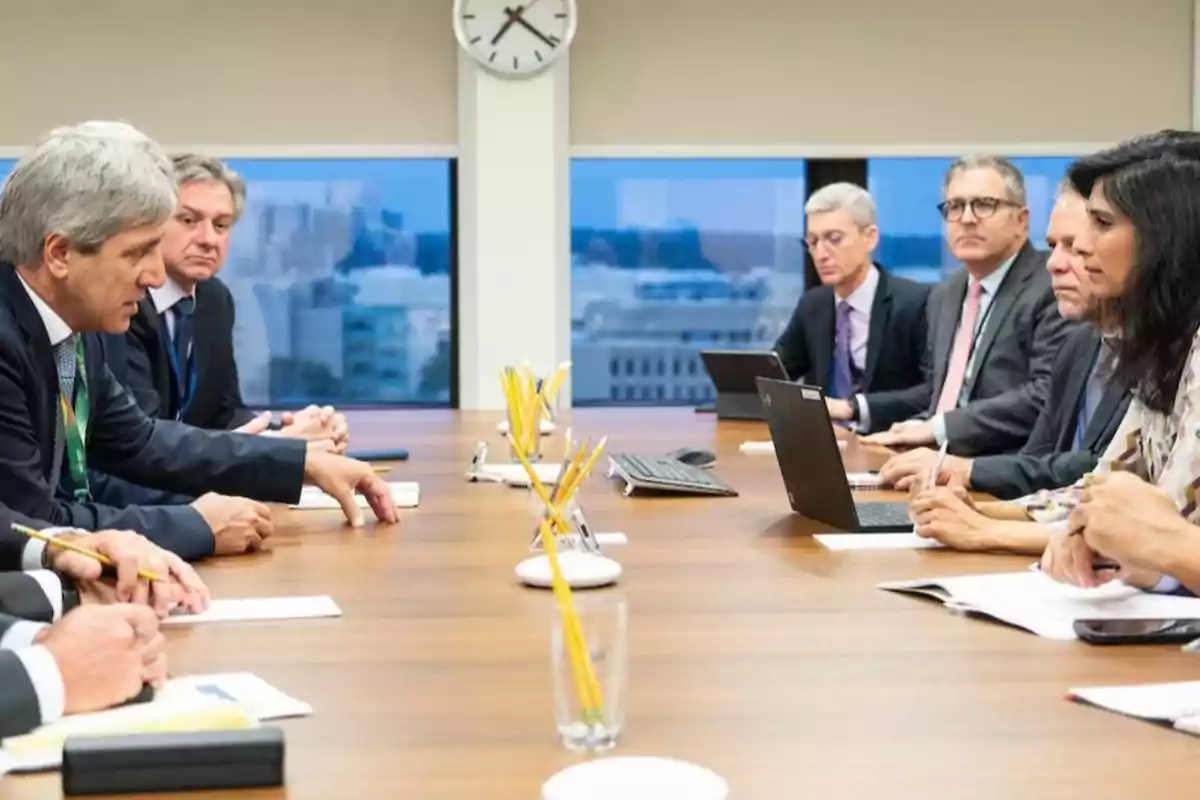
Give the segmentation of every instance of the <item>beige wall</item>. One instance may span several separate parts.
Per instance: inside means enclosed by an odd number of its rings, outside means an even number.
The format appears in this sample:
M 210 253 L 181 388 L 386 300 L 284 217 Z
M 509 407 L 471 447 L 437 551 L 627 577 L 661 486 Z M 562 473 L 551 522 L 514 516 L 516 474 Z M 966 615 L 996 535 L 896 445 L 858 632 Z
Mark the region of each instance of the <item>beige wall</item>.
M 214 145 L 379 144 L 452 145 L 456 143 L 456 46 L 451 25 L 451 0 L 37 0 L 0 0 L 0 24 L 4 33 L 0 54 L 0 88 L 4 101 L 0 117 L 0 146 L 23 146 L 50 126 L 91 118 L 125 118 L 166 143 Z
M 582 12 L 571 64 L 571 143 L 578 145 L 838 145 L 971 143 L 1108 142 L 1149 129 L 1191 126 L 1192 0 L 1004 0 L 998 3 L 975 0 L 578 0 Z

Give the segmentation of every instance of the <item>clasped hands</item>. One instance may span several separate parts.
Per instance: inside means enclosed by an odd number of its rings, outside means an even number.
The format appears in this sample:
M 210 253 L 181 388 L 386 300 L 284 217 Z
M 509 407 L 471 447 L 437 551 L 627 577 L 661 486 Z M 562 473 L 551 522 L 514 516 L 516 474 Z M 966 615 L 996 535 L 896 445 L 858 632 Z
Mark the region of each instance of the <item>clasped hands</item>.
M 311 405 L 297 412 L 284 412 L 281 416 L 282 427 L 276 431 L 269 430 L 272 416 L 271 412 L 263 412 L 249 422 L 237 429 L 238 432 L 307 440 L 310 445 L 329 452 L 343 454 L 347 451 L 349 440 L 349 427 L 345 416 L 330 406 Z

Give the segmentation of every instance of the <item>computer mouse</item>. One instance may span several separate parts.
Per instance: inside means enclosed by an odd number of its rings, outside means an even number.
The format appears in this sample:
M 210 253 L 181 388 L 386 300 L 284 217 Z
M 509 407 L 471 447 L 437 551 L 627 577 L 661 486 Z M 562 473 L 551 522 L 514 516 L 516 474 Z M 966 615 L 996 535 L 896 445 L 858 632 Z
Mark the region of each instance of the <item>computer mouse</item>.
M 716 458 L 715 454 L 711 451 L 697 448 L 682 448 L 667 454 L 667 457 L 689 465 L 702 468 L 710 466 L 715 462 Z

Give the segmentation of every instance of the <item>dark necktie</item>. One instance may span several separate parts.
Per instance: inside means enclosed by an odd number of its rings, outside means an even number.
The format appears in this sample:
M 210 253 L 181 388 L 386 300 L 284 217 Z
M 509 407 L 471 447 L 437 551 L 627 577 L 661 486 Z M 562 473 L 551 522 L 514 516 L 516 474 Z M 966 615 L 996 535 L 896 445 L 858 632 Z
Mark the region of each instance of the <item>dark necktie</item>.
M 839 398 L 849 398 L 853 393 L 853 378 L 851 348 L 851 335 L 852 331 L 850 318 L 851 308 L 847 301 L 837 303 L 835 336 L 830 397 Z
M 1107 345 L 1102 343 L 1098 349 L 1078 404 L 1075 433 L 1073 444 L 1075 450 L 1082 450 L 1086 437 L 1086 432 L 1092 418 L 1103 397 L 1106 387 L 1106 380 L 1112 368 L 1110 350 Z
M 194 297 L 184 297 L 173 306 L 175 315 L 174 336 L 173 344 L 179 371 L 177 377 L 179 384 L 180 403 L 181 407 L 186 404 L 189 387 L 189 363 L 192 350 L 195 301 Z

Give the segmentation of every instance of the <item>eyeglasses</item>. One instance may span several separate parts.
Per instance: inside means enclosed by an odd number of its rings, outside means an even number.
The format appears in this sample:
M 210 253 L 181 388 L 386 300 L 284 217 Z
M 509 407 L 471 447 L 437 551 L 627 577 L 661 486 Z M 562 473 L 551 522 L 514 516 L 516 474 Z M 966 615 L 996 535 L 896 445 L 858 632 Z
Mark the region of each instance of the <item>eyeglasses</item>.
M 1020 207 L 1017 203 L 1005 199 L 990 197 L 975 197 L 973 198 L 954 198 L 938 204 L 937 208 L 946 221 L 956 222 L 961 220 L 969 205 L 973 217 L 979 219 L 991 218 L 1001 206 Z

